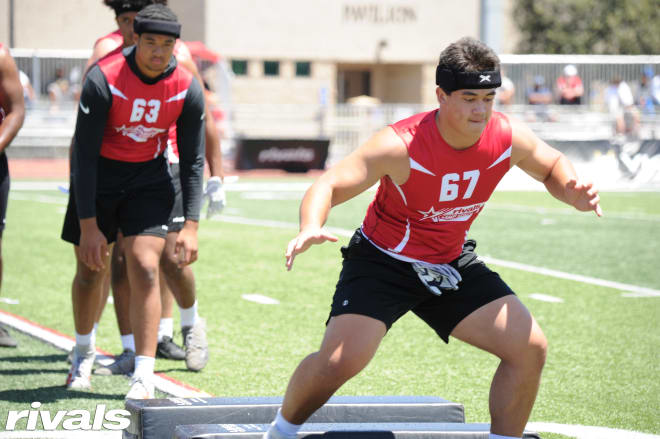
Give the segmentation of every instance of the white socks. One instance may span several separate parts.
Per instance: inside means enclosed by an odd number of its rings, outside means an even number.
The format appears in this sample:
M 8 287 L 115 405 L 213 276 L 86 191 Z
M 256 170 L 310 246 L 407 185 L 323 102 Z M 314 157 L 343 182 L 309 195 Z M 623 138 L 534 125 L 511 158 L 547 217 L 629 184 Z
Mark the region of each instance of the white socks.
M 182 309 L 184 308 L 179 308 L 180 311 L 181 327 L 192 327 L 196 323 L 198 316 L 198 304 L 196 300 L 195 303 L 190 308 Z
M 489 439 L 521 439 L 520 437 L 516 437 L 499 435 L 491 433 L 489 435 Z
M 123 350 L 130 350 L 134 352 L 136 351 L 134 337 L 132 333 L 131 334 L 123 335 L 120 336 Z
M 133 374 L 134 378 L 140 377 L 147 378 L 147 379 L 153 375 L 155 362 L 155 358 L 139 355 L 135 357 L 135 370 Z
M 83 334 L 75 333 L 76 349 L 80 354 L 87 353 L 95 350 L 94 343 L 94 330 L 88 334 Z
M 284 437 L 289 438 L 295 438 L 302 425 L 298 425 L 290 423 L 283 417 L 281 413 L 281 409 L 279 409 L 276 416 L 275 420 L 271 423 L 271 427 L 277 429 Z
M 173 318 L 161 318 L 159 322 L 158 333 L 158 342 L 162 341 L 164 337 L 173 338 Z

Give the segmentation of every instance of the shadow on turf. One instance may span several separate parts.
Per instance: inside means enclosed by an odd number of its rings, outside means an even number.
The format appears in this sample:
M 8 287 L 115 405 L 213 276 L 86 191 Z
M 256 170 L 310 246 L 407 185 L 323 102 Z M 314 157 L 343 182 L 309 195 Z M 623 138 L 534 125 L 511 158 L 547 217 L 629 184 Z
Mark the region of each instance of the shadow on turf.
M 24 355 L 20 355 L 9 357 L 0 357 L 0 362 L 11 362 L 20 363 L 35 362 L 50 363 L 61 362 L 65 361 L 67 356 L 64 354 L 51 354 L 47 355 L 32 355 L 28 356 Z
M 13 389 L 0 391 L 0 400 L 18 403 L 30 403 L 37 401 L 42 403 L 56 402 L 68 399 L 110 400 L 124 400 L 124 395 L 101 393 L 68 390 L 62 385 L 55 386 L 42 387 L 31 389 Z

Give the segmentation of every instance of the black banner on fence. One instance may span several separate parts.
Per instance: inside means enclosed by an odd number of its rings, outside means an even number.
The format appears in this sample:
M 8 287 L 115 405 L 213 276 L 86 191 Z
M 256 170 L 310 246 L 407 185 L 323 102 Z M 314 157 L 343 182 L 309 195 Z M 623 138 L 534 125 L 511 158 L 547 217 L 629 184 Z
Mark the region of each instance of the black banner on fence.
M 237 146 L 237 153 L 235 167 L 240 170 L 257 169 L 281 169 L 291 172 L 305 172 L 311 169 L 324 169 L 326 160 L 328 155 L 329 139 L 239 139 Z

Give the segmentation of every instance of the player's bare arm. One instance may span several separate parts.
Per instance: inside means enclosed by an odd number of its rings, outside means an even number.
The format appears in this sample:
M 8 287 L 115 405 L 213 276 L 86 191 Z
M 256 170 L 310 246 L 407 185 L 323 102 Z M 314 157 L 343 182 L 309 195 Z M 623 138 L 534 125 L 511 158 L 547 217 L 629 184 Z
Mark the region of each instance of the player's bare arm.
M 91 57 L 88 60 L 84 70 L 85 74 L 89 70 L 92 65 L 109 53 L 116 49 L 119 45 L 114 41 L 110 39 L 106 38 L 100 40 L 94 47 Z
M 23 95 L 23 90 L 19 78 L 18 70 L 14 61 L 6 48 L 0 48 L 0 106 L 5 110 L 5 118 L 0 127 L 0 153 L 4 151 L 19 131 L 23 123 L 25 115 L 25 107 Z
M 407 179 L 410 171 L 407 150 L 405 145 L 392 128 L 387 127 L 376 134 L 363 145 L 320 176 L 307 191 L 302 201 L 300 209 L 300 233 L 288 244 L 285 256 L 287 270 L 291 269 L 296 255 L 305 251 L 313 244 L 319 244 L 327 241 L 336 242 L 338 238 L 323 229 L 331 208 L 360 194 L 379 181 L 386 174 L 397 184 L 403 184 Z
M 597 189 L 592 182 L 583 181 L 578 176 L 573 166 L 564 154 L 551 147 L 537 136 L 524 123 L 512 119 L 512 147 L 511 166 L 516 165 L 537 180 L 543 182 L 549 193 L 558 199 L 572 206 L 581 211 L 594 211 L 598 216 L 602 216 L 602 210 L 599 204 L 600 200 Z

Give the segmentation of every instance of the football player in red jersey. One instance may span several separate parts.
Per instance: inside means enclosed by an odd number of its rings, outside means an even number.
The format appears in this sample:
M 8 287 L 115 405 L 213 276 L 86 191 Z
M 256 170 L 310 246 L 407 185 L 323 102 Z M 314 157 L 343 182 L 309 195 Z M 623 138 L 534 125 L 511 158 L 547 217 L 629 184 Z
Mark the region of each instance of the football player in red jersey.
M 191 267 L 178 267 L 172 253 L 177 234 L 181 227 L 181 199 L 180 189 L 177 185 L 178 175 L 178 153 L 176 145 L 176 130 L 171 130 L 169 143 L 172 147 L 168 152 L 177 194 L 177 199 L 172 218 L 178 221 L 170 221 L 166 247 L 161 264 L 161 297 L 162 313 L 159 325 L 157 352 L 158 357 L 185 361 L 191 370 L 199 370 L 204 367 L 207 357 L 204 349 L 197 349 L 184 342 L 185 351 L 173 342 L 173 320 L 172 316 L 173 300 L 172 290 L 175 290 L 181 312 L 182 333 L 188 334 L 198 318 L 197 303 L 189 298 L 195 298 L 194 275 Z M 125 263 L 120 244 L 113 248 L 111 266 L 114 306 L 121 338 L 123 351 L 113 364 L 97 368 L 94 372 L 100 375 L 121 374 L 129 374 L 133 372 L 135 346 L 128 315 L 129 292 Z M 88 68 L 100 59 L 134 44 L 133 20 L 138 11 L 148 4 L 167 4 L 167 0 L 104 0 L 105 4 L 114 10 L 118 29 L 100 38 L 95 42 L 92 56 L 88 61 Z M 208 181 L 205 195 L 209 200 L 207 216 L 211 216 L 221 211 L 224 206 L 225 198 L 222 182 L 223 178 L 222 161 L 219 137 L 212 117 L 207 111 L 206 138 L 206 156 L 211 176 Z M 202 79 L 187 47 L 181 40 L 177 39 L 174 50 L 178 63 L 192 72 L 201 84 Z M 104 293 L 96 319 L 95 329 L 104 309 L 108 293 L 108 287 L 104 286 Z M 121 243 L 121 234 L 117 242 Z
M 170 126 L 176 124 L 180 158 L 180 180 L 183 203 L 183 226 L 177 235 L 172 252 L 180 269 L 197 259 L 197 231 L 202 192 L 204 157 L 204 98 L 201 85 L 188 70 L 181 67 L 172 55 L 181 27 L 172 11 L 163 5 L 155 4 L 142 9 L 135 17 L 135 46 L 104 58 L 94 65 L 87 74 L 80 101 L 72 157 L 72 188 L 62 234 L 63 239 L 74 244 L 77 261 L 77 276 L 84 276 L 84 281 L 74 281 L 73 296 L 76 343 L 73 362 L 67 381 L 68 389 L 86 389 L 91 387 L 90 375 L 95 353 L 90 337 L 94 316 L 101 296 L 99 287 L 109 260 L 109 247 L 121 230 L 130 292 L 130 322 L 135 334 L 135 367 L 127 398 L 153 398 L 152 377 L 156 351 L 158 323 L 161 313 L 158 269 L 169 232 L 168 225 L 175 200 L 175 190 L 165 152 L 167 148 Z
M 344 261 L 321 347 L 302 361 L 290 380 L 281 409 L 265 438 L 293 438 L 302 425 L 336 390 L 368 364 L 392 323 L 411 310 L 429 325 L 447 343 L 450 336 L 497 356 L 501 360 L 493 379 L 489 401 L 491 416 L 491 439 L 520 438 L 534 404 L 546 355 L 547 341 L 539 325 L 505 282 L 476 257 L 476 241 L 466 239 L 469 227 L 505 173 L 515 165 L 541 182 L 553 196 L 581 211 L 594 211 L 601 216 L 598 191 L 592 184 L 581 181 L 567 158 L 540 139 L 523 124 L 492 110 L 496 89 L 500 84 L 499 58 L 490 48 L 473 38 L 463 38 L 448 46 L 440 56 L 436 74 L 438 109 L 397 122 L 377 133 L 371 139 L 324 174 L 307 190 L 300 208 L 300 233 L 287 245 L 286 266 L 291 270 L 295 257 L 313 245 L 338 239 L 323 228 L 331 207 L 348 200 L 380 181 L 380 186 L 361 227 L 342 251 Z
M 19 72 L 9 50 L 0 43 L 0 288 L 2 281 L 2 236 L 5 226 L 5 221 L 9 191 L 10 181 L 7 157 L 5 151 L 22 126 L 25 116 L 25 106 L 22 87 L 19 77 Z M 0 347 L 16 347 L 17 343 L 4 327 L 0 325 Z

